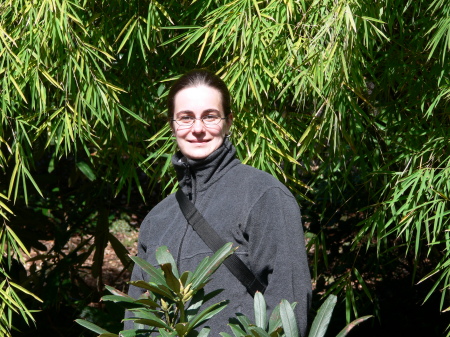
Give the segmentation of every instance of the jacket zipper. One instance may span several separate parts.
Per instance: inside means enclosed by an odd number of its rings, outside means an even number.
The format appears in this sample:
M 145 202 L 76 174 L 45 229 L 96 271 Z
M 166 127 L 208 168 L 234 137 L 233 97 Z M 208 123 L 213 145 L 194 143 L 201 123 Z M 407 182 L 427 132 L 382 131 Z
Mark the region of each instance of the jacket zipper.
M 193 198 L 193 192 L 192 194 L 193 188 L 193 181 L 191 171 L 189 166 L 186 162 L 184 165 L 186 169 L 186 176 L 187 176 L 189 180 L 187 184 L 188 188 L 188 199 L 194 203 Z M 181 257 L 181 253 L 186 234 L 187 234 L 188 229 L 189 225 L 186 221 L 186 224 L 184 232 L 178 249 L 177 260 L 177 269 L 180 270 Z

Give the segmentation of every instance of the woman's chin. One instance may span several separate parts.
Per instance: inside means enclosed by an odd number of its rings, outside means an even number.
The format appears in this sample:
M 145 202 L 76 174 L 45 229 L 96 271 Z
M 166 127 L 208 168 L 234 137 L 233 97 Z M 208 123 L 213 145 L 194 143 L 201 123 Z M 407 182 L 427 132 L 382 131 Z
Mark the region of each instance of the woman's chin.
M 198 160 L 206 158 L 210 153 L 211 155 L 212 151 L 208 151 L 202 150 L 198 149 L 200 150 L 192 151 L 187 152 L 189 153 L 184 153 L 185 157 L 190 158 L 188 159 Z

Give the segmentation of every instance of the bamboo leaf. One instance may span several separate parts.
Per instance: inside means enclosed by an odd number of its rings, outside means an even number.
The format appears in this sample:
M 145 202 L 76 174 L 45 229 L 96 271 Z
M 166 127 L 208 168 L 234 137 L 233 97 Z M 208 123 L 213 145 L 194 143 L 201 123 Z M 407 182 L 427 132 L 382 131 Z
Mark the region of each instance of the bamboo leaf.
M 357 319 L 348 324 L 336 337 L 343 337 L 347 335 L 350 331 L 352 329 L 357 325 L 363 322 L 372 317 L 374 317 L 371 315 L 367 315 L 369 316 L 364 316 Z
M 108 241 L 110 242 L 113 249 L 117 256 L 120 260 L 123 265 L 124 266 L 130 271 L 132 271 L 133 265 L 132 261 L 129 256 L 129 253 L 127 249 L 113 234 L 109 233 L 108 234 Z
M 110 334 L 106 336 L 108 337 L 112 337 L 117 336 L 119 335 L 111 334 L 107 331 L 105 329 L 101 328 L 93 323 L 90 322 L 82 319 L 76 319 L 75 321 L 79 324 L 96 333 L 101 334 Z
M 80 170 L 90 181 L 94 181 L 96 179 L 96 175 L 95 174 L 88 164 L 83 161 L 79 161 L 76 165 Z
M 18 289 L 22 292 L 33 297 L 33 298 L 42 303 L 43 302 L 40 298 L 29 291 L 28 290 L 13 282 L 9 282 L 9 286 L 10 285 L 13 287 Z
M 25 97 L 25 96 L 19 86 L 12 75 L 11 77 L 10 75 L 9 79 L 13 84 L 19 94 L 25 103 L 28 103 Z

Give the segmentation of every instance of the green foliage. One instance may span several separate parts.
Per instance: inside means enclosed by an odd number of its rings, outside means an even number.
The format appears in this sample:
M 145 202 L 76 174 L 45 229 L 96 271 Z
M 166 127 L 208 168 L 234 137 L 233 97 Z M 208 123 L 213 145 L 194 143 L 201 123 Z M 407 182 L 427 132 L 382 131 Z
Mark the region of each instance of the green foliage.
M 255 323 L 252 323 L 247 317 L 240 315 L 236 315 L 240 324 L 229 324 L 230 327 L 235 337 L 246 337 L 250 336 L 263 337 L 275 336 L 284 337 L 299 337 L 294 311 L 295 304 L 290 304 L 286 300 L 282 300 L 280 304 L 272 312 L 268 320 L 266 316 L 266 308 L 263 294 L 258 292 L 255 296 L 254 300 L 255 308 Z M 337 299 L 335 295 L 330 295 L 321 305 L 313 322 L 307 337 L 322 337 L 326 334 Z M 352 328 L 373 316 L 364 316 L 348 324 L 336 337 L 342 337 L 346 336 Z M 231 335 L 224 333 L 220 333 L 223 337 L 227 337 Z
M 17 259 L 21 258 L 23 252 L 28 253 L 22 242 L 20 240 L 7 224 L 3 220 L 0 230 L 0 303 L 0 334 L 7 337 L 11 336 L 11 332 L 15 328 L 13 324 L 13 314 L 19 314 L 24 321 L 28 323 L 35 322 L 32 315 L 33 311 L 28 309 L 22 298 L 24 294 L 35 298 L 36 300 L 41 301 L 39 298 L 26 289 L 21 285 L 16 283 L 10 276 L 14 271 L 20 270 L 21 266 Z
M 143 335 L 154 332 L 162 336 L 193 336 L 196 328 L 218 313 L 227 305 L 226 301 L 214 304 L 200 312 L 201 306 L 216 295 L 215 291 L 209 294 L 204 293 L 204 286 L 227 257 L 235 251 L 231 243 L 227 243 L 212 256 L 206 258 L 199 264 L 194 272 L 186 271 L 180 275 L 173 257 L 164 245 L 156 250 L 156 256 L 160 269 L 137 257 L 132 258 L 149 276 L 149 283 L 142 280 L 130 282 L 134 285 L 142 288 L 147 291 L 137 300 L 111 287 L 106 287 L 113 295 L 106 295 L 101 299 L 123 305 L 135 315 L 127 320 L 134 321 L 136 329 L 120 331 L 120 335 L 130 337 Z M 298 329 L 294 312 L 295 305 L 283 300 L 267 318 L 266 303 L 262 294 L 257 292 L 254 298 L 254 311 L 255 323 L 245 316 L 237 313 L 237 323 L 230 323 L 229 325 L 235 337 L 299 337 Z M 327 330 L 336 301 L 336 296 L 330 295 L 320 307 L 307 337 L 323 337 Z M 113 337 L 118 336 L 90 322 L 82 319 L 76 319 L 79 324 L 103 337 Z M 349 324 L 337 337 L 343 337 L 356 325 L 366 320 L 372 316 L 365 316 Z M 203 328 L 197 335 L 206 337 L 209 333 L 209 328 Z M 221 332 L 222 337 L 230 337 L 227 333 Z
M 450 286 L 450 170 L 449 57 L 450 7 L 447 1 L 352 0 L 322 1 L 263 0 L 199 1 L 6 0 L 0 3 L 0 218 L 8 218 L 9 243 L 24 241 L 25 248 L 41 247 L 37 235 L 30 235 L 31 228 L 41 228 L 54 238 L 55 246 L 35 259 L 43 262 L 43 269 L 32 272 L 34 291 L 42 298 L 46 287 L 60 286 L 61 294 L 44 298 L 45 308 L 69 300 L 75 282 L 77 269 L 94 250 L 96 259 L 91 273 L 97 277 L 100 293 L 103 286 L 101 271 L 105 245 L 110 242 L 126 267 L 131 265 L 125 248 L 109 232 L 116 215 L 109 212 L 119 196 L 131 200 L 136 191 L 153 204 L 177 187 L 169 158 L 176 148 L 166 121 L 164 99 L 171 81 L 193 67 L 207 67 L 221 75 L 233 92 L 235 120 L 232 139 L 243 162 L 269 172 L 285 183 L 302 202 L 302 210 L 309 229 L 309 247 L 314 253 L 313 271 L 316 281 L 325 276 L 330 281 L 329 269 L 337 258 L 341 263 L 327 287 L 328 293 L 345 293 L 347 322 L 358 315 L 358 309 L 368 303 L 378 309 L 370 282 L 395 267 L 392 261 L 407 260 L 413 284 L 421 281 L 430 290 L 423 300 L 440 293 L 440 311 L 447 311 Z M 328 255 L 332 241 L 327 233 L 340 228 L 345 252 Z M 94 237 L 93 247 L 83 240 L 70 255 L 62 250 L 73 235 Z M 10 273 L 6 267 L 0 281 L 9 285 Z M 39 216 L 39 225 L 31 226 L 31 216 Z M 1 247 L 3 256 L 9 248 Z
M 218 313 L 226 306 L 227 302 L 223 301 L 209 306 L 205 309 L 201 310 L 202 305 L 217 294 L 205 294 L 203 289 L 212 275 L 222 263 L 235 250 L 230 243 L 225 245 L 212 256 L 204 258 L 194 272 L 186 271 L 180 275 L 173 257 L 164 245 L 156 250 L 156 258 L 160 266 L 159 270 L 139 257 L 131 257 L 149 276 L 149 283 L 142 280 L 129 282 L 135 286 L 147 290 L 140 298 L 136 300 L 112 287 L 106 287 L 113 294 L 104 296 L 103 300 L 123 304 L 132 313 L 133 317 L 126 319 L 133 321 L 136 329 L 120 332 L 128 337 L 146 333 L 158 332 L 162 335 L 179 336 L 185 336 L 211 317 Z M 101 337 L 116 336 L 90 322 L 83 320 L 77 320 L 78 323 L 93 331 L 99 333 Z

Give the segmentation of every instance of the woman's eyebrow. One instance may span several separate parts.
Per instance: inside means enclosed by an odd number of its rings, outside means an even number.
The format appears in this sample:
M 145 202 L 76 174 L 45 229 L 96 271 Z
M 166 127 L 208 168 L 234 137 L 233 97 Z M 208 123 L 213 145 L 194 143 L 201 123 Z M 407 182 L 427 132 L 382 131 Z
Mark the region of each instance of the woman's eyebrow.
M 175 115 L 184 114 L 193 114 L 193 111 L 189 110 L 181 110 L 183 111 L 179 111 L 175 113 Z
M 201 114 L 210 113 L 216 113 L 220 114 L 220 111 L 216 109 L 212 108 L 211 109 L 207 109 L 201 112 Z M 195 113 L 191 110 L 183 110 L 175 113 L 175 115 L 184 114 L 193 114 Z
M 210 113 L 214 112 L 215 113 L 219 113 L 220 115 L 220 111 L 216 109 L 207 109 L 202 112 L 203 113 Z

